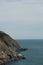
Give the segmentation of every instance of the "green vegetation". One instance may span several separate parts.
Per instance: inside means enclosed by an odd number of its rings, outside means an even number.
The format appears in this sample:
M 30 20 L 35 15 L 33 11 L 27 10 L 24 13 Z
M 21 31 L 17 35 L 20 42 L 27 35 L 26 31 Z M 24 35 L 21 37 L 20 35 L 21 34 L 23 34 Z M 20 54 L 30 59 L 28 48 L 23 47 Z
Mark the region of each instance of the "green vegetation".
M 0 37 L 2 40 L 3 36 L 3 35 L 0 31 Z
M 8 46 L 10 45 L 8 43 L 5 39 L 4 41 L 4 36 L 5 32 L 4 35 L 2 31 L 0 31 L 0 39 L 3 40 L 4 43 Z
M 6 45 L 9 46 L 9 45 L 6 40 L 3 40 Z

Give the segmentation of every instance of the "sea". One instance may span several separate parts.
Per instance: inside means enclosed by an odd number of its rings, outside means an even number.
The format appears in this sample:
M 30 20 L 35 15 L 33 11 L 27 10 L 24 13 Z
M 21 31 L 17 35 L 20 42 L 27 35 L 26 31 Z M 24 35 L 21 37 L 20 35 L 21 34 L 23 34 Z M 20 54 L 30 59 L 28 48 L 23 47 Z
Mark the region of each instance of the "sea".
M 24 40 L 17 40 L 22 47 L 24 48 L 28 48 L 28 50 L 26 51 L 21 52 L 21 54 L 23 54 L 26 58 L 27 59 L 15 61 L 9 62 L 5 65 L 43 65 L 43 39 L 26 39 Z

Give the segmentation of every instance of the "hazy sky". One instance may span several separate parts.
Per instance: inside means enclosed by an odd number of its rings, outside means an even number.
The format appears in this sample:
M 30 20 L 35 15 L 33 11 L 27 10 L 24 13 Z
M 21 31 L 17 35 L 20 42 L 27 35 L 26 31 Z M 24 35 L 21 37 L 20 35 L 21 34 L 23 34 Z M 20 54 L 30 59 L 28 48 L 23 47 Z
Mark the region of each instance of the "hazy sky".
M 13 37 L 13 38 L 18 39 L 43 39 L 43 0 L 0 0 L 0 30 L 1 30 L 7 33 Z

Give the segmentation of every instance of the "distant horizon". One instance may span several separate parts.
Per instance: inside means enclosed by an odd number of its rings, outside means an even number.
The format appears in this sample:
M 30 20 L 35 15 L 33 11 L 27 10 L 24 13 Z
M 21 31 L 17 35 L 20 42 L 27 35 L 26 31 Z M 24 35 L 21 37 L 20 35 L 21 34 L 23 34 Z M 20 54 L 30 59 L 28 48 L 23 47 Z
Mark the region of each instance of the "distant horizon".
M 14 39 L 17 40 L 43 40 L 43 39 Z
M 8 33 L 12 38 L 17 39 L 43 39 L 43 0 L 0 0 L 0 30 L 6 32 L 4 33 Z

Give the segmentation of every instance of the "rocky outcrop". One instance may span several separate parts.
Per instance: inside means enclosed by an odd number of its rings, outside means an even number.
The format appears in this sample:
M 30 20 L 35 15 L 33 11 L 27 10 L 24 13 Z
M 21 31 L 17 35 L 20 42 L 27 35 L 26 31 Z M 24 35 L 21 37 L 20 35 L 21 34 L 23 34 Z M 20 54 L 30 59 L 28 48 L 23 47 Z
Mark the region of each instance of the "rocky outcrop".
M 27 49 L 21 47 L 17 41 L 13 39 L 7 34 L 1 31 L 0 32 L 0 65 L 9 61 L 21 59 L 25 59 L 25 57 L 21 54 L 19 54 L 19 52 L 27 50 Z

